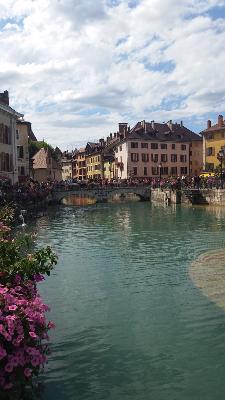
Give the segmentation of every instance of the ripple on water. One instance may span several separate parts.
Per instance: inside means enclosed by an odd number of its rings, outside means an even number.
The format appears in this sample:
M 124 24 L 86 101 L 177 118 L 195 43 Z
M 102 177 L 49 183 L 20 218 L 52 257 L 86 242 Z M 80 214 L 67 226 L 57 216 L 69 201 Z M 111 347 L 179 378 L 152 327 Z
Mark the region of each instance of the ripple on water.
M 196 260 L 192 263 L 189 272 L 191 278 L 195 284 L 203 293 L 206 296 L 216 303 L 219 306 L 225 309 L 225 250 L 221 249 L 207 252 L 203 254 Z

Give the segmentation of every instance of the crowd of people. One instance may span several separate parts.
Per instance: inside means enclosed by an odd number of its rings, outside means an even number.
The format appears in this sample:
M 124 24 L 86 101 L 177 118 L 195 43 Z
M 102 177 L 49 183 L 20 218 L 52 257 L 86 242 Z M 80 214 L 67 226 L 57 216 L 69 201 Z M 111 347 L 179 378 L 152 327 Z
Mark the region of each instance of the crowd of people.
M 101 179 L 80 181 L 76 180 L 60 181 L 52 181 L 39 183 L 30 179 L 23 183 L 19 184 L 11 185 L 9 181 L 0 182 L 0 201 L 6 200 L 12 200 L 22 202 L 32 201 L 33 202 L 39 202 L 47 197 L 51 192 L 63 190 L 98 189 L 104 189 L 108 187 L 137 186 L 148 186 L 154 189 L 156 188 L 176 190 L 187 189 L 204 189 L 223 188 L 225 187 L 224 182 L 219 176 L 209 176 L 205 177 L 201 176 L 188 177 L 184 176 L 175 178 L 171 177 L 163 178 L 155 177 L 157 178 L 145 178 L 141 179 L 137 178 L 131 178 L 123 180 L 119 179 Z

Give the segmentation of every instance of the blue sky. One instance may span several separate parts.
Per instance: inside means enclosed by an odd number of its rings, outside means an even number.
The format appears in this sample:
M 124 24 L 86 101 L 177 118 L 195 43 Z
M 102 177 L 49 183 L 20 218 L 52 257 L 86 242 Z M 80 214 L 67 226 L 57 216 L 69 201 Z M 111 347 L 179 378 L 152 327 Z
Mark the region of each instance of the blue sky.
M 225 38 L 225 7 L 224 0 L 84 0 L 6 0 L 0 0 L 0 90 L 9 90 L 11 105 L 17 110 L 25 114 L 25 118 L 31 121 L 37 137 L 46 139 L 53 145 L 57 145 L 64 149 L 82 146 L 89 140 L 95 140 L 117 130 L 119 122 L 127 122 L 132 126 L 139 120 L 156 121 L 183 121 L 186 126 L 198 133 L 205 128 L 207 119 L 217 120 L 217 114 L 225 114 L 224 76 L 225 54 L 224 48 Z

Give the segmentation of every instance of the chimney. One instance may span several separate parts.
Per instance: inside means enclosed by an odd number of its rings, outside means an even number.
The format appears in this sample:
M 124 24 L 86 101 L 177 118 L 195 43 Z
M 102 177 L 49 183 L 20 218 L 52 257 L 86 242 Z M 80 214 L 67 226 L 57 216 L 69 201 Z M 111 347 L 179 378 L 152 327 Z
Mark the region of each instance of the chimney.
M 111 132 L 110 135 L 110 140 L 112 140 L 113 136 Z
M 145 133 L 146 133 L 147 127 L 146 122 L 144 119 L 142 122 L 141 120 L 141 125 Z
M 153 119 L 151 122 L 151 126 L 154 131 L 155 128 L 155 123 Z
M 128 124 L 126 123 L 119 123 L 119 134 L 124 136 L 125 138 L 127 133 L 127 128 Z
M 167 123 L 168 126 L 171 131 L 172 129 L 172 120 L 169 120 Z M 182 126 L 182 125 L 181 124 L 181 126 Z
M 114 132 L 114 138 L 118 137 L 117 136 L 116 132 Z
M 180 126 L 183 127 L 183 121 L 180 121 Z M 171 120 L 171 122 L 172 122 L 172 121 Z
M 0 93 L 0 103 L 4 104 L 5 105 L 9 105 L 9 95 L 7 90 L 2 93 Z
M 99 139 L 100 146 L 103 147 L 104 147 L 104 139 Z
M 210 129 L 211 127 L 211 120 L 208 120 L 207 123 L 207 129 Z
M 220 115 L 218 117 L 218 127 L 222 127 L 223 125 L 223 117 L 224 116 Z
M 110 136 L 108 136 L 106 141 L 107 143 L 107 145 L 110 141 Z

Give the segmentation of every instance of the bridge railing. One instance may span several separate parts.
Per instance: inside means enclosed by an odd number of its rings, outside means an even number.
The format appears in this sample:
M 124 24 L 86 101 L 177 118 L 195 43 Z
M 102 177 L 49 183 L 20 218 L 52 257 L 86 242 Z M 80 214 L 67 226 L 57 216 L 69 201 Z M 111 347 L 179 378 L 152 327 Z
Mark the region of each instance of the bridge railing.
M 51 190 L 54 194 L 54 192 L 71 191 L 75 191 L 79 192 L 84 191 L 91 191 L 95 190 L 95 191 L 118 190 L 118 189 L 123 190 L 129 190 L 127 189 L 133 190 L 138 188 L 151 189 L 151 186 L 149 185 L 144 185 L 138 184 L 140 185 L 111 185 L 99 186 L 95 185 L 85 186 L 64 186 L 56 187 Z

